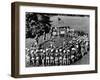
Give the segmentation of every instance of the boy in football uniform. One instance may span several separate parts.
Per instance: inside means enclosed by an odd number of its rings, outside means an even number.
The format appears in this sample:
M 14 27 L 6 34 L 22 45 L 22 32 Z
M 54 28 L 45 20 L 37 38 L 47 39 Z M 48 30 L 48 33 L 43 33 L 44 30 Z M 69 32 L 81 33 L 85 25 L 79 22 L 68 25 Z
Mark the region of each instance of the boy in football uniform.
M 59 65 L 62 65 L 63 64 L 63 60 L 62 49 L 60 47 L 59 52 Z
M 55 65 L 58 65 L 58 49 L 56 49 L 54 57 L 55 57 L 54 62 L 55 60 Z
M 50 65 L 53 66 L 54 64 L 54 49 L 51 49 L 50 54 Z
M 46 52 L 46 66 L 50 65 L 49 64 L 49 57 L 50 59 L 49 54 L 49 49 L 47 47 Z
M 77 50 L 73 47 L 71 51 L 71 63 L 74 63 L 75 61 L 76 55 L 75 57 L 76 53 L 75 50 Z
M 36 56 L 36 66 L 39 66 L 39 56 L 38 51 L 37 49 L 35 54 Z
M 68 65 L 72 62 L 70 62 L 71 58 L 71 54 L 69 48 L 67 51 L 67 63 Z
M 66 52 L 66 50 L 63 50 L 63 65 L 66 65 L 67 63 Z

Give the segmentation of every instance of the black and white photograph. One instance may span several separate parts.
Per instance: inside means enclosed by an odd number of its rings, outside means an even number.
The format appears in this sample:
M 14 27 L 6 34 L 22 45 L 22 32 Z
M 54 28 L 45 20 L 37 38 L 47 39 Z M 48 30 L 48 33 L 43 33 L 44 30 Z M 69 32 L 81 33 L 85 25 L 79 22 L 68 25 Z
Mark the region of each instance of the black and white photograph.
M 97 23 L 97 7 L 89 6 L 68 5 L 49 4 L 20 2 L 16 2 L 12 4 L 12 76 L 17 77 L 29 77 L 48 76 L 63 75 L 78 74 L 93 73 L 97 73 Z
M 25 66 L 28 67 L 38 67 L 55 66 L 61 66 L 78 65 L 85 65 L 90 63 L 90 15 L 78 14 L 61 14 L 45 13 L 27 12 L 25 12 Z

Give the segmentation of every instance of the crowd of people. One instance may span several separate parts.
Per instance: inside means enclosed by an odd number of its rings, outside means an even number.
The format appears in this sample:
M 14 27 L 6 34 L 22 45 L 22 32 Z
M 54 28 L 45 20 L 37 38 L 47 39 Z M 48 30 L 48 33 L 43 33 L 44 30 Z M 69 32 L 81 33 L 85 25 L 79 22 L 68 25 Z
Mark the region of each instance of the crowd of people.
M 45 48 L 37 48 L 33 46 L 29 49 L 27 47 L 26 50 L 26 58 L 25 56 L 26 61 L 26 65 L 27 67 L 30 66 L 50 66 L 65 65 L 69 65 L 74 63 L 79 60 L 86 54 L 89 52 L 89 41 L 87 36 L 85 35 L 75 38 L 73 38 L 73 39 L 67 42 L 63 42 L 63 45 L 62 45 L 58 47 L 56 47 L 52 44 L 48 45 L 50 46 L 44 49 Z

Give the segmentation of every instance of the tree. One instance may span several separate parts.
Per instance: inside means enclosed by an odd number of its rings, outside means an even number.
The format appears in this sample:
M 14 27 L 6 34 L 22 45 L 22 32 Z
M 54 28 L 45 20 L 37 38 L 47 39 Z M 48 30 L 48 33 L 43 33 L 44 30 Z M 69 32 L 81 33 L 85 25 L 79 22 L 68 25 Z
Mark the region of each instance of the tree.
M 38 38 L 42 35 L 44 34 L 46 38 L 46 34 L 49 33 L 51 26 L 50 22 L 50 18 L 49 15 L 43 14 L 34 13 L 30 12 L 27 12 L 26 15 L 26 38 L 35 38 L 38 44 Z

